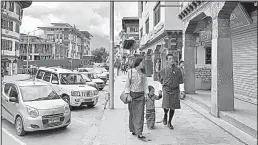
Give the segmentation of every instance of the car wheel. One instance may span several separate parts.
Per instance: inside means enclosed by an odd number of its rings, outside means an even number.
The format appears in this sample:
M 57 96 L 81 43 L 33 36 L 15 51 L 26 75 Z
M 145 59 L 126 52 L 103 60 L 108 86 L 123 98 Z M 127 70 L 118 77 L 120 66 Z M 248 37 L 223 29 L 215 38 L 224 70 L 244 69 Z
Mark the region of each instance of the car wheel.
M 25 135 L 26 132 L 25 132 L 22 119 L 20 116 L 18 116 L 15 121 L 15 126 L 16 132 L 18 136 L 22 136 Z
M 70 99 L 68 95 L 64 95 L 62 98 L 63 100 L 69 104 L 70 109 L 72 109 L 72 106 L 70 104 Z

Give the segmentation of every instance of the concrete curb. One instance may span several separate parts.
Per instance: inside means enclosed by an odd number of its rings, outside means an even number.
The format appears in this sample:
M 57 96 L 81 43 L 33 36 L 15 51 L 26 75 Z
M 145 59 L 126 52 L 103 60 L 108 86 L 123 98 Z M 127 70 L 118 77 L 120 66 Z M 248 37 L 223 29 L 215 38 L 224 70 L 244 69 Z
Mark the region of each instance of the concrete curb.
M 213 117 L 213 116 L 204 109 L 196 104 L 195 104 L 191 102 L 187 99 L 183 100 L 185 101 L 180 101 L 201 115 L 219 127 L 223 130 L 228 133 L 239 141 L 243 143 L 244 144 L 248 145 L 252 145 L 257 144 L 257 139 L 253 137 L 239 129 L 223 120 L 222 119 Z

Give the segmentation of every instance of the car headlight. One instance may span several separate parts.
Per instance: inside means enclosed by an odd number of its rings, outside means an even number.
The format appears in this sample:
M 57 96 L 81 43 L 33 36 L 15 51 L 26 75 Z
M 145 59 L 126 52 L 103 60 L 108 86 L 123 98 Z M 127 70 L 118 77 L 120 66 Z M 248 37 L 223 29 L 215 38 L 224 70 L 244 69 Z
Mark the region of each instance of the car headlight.
M 70 112 L 70 108 L 68 104 L 67 103 L 64 107 L 64 109 L 65 113 L 69 113 Z
M 94 93 L 94 95 L 98 95 L 99 91 L 97 90 L 95 90 Z
M 39 113 L 37 109 L 27 106 L 26 108 L 29 115 L 33 118 L 35 118 L 39 116 Z

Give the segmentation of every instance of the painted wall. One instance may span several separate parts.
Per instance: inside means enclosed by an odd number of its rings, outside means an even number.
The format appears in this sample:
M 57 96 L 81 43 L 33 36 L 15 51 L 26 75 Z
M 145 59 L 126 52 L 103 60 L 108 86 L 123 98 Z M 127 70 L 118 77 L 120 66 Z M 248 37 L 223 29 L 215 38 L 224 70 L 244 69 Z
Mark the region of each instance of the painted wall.
M 141 39 L 140 44 L 144 44 L 148 41 L 150 32 L 154 30 L 155 26 L 154 28 L 154 12 L 153 10 L 157 3 L 158 2 L 146 2 L 148 3 L 143 2 L 143 9 L 142 16 L 139 20 L 139 32 L 142 27 L 143 29 L 143 38 Z M 166 8 L 162 7 L 161 6 L 160 11 L 161 14 L 160 21 L 157 25 L 160 23 L 164 23 L 165 21 L 165 9 Z M 148 18 L 149 18 L 149 34 L 146 34 L 145 23 Z M 160 2 L 161 5 L 165 4 L 165 2 Z
M 197 49 L 196 50 L 195 53 L 196 51 L 195 55 L 196 53 L 195 57 L 196 62 L 197 60 L 196 64 L 204 65 L 205 63 L 205 50 L 204 46 L 199 46 L 195 48 Z
M 167 8 L 163 8 L 165 12 L 164 11 L 165 17 L 164 16 L 165 20 L 165 30 L 182 30 L 183 28 L 183 23 L 178 17 L 179 12 L 180 14 L 180 7 L 165 7 Z M 180 2 L 165 2 L 166 5 L 180 5 Z

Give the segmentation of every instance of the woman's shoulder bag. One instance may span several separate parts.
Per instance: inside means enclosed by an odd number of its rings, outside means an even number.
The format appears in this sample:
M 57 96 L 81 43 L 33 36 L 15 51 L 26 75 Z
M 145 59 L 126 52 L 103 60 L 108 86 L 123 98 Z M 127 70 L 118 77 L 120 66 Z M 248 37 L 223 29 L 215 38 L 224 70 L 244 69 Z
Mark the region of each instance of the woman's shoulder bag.
M 127 100 L 129 93 L 128 95 L 124 93 L 126 92 L 124 90 L 120 96 L 120 100 L 125 104 L 128 104 L 128 98 Z M 132 68 L 131 71 L 131 77 L 129 77 L 129 72 L 128 75 L 130 87 L 131 89 L 131 82 L 132 72 Z

